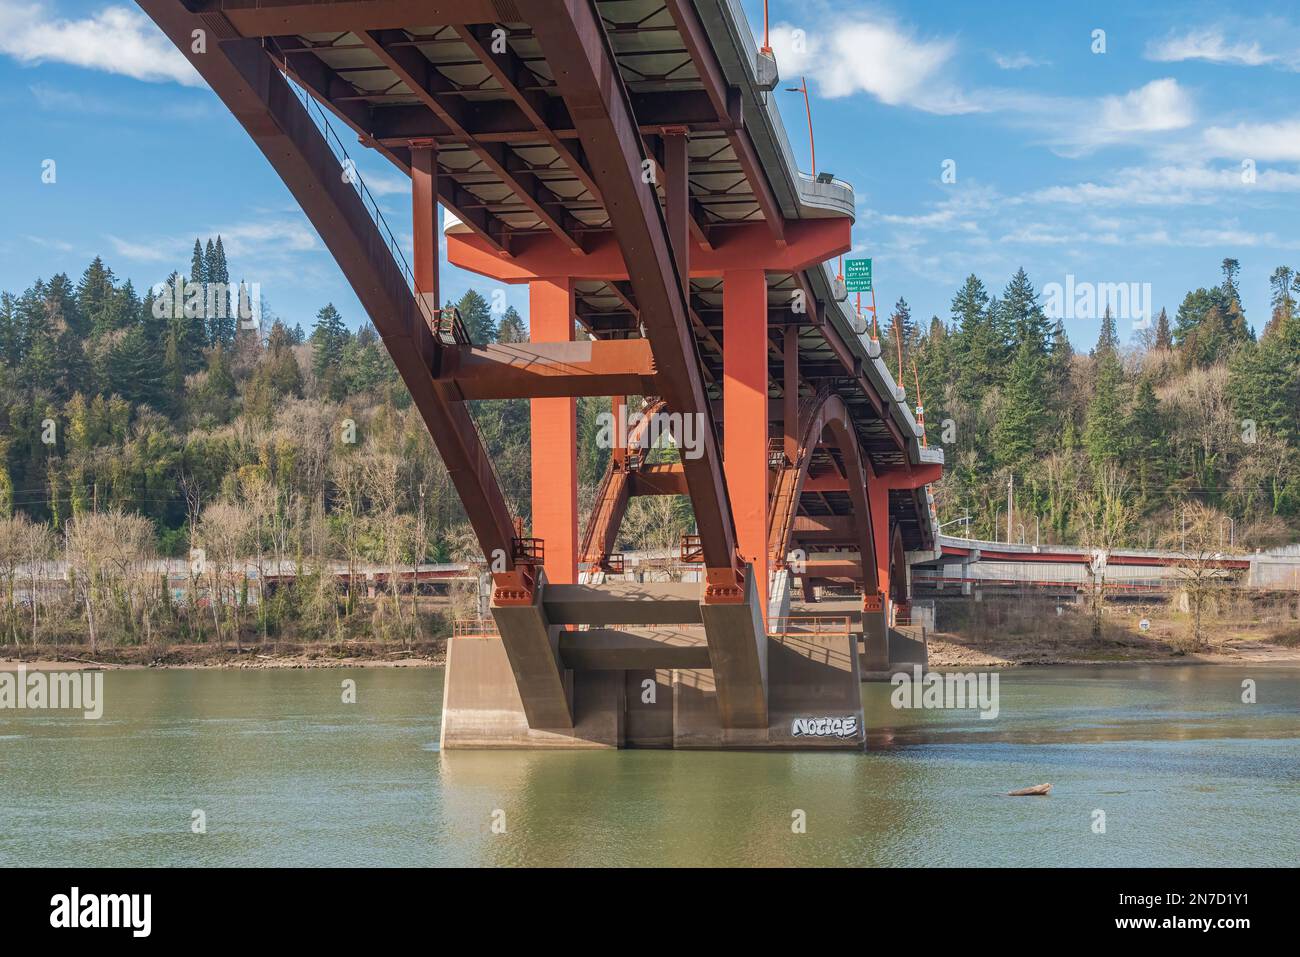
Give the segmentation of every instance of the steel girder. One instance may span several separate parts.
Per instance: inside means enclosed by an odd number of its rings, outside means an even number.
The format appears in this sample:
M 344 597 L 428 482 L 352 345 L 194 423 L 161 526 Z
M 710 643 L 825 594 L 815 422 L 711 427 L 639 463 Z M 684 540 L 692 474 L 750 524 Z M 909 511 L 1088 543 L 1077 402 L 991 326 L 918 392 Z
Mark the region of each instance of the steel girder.
M 789 467 L 782 469 L 778 476 L 769 512 L 768 543 L 770 560 L 783 561 L 788 550 L 802 493 L 806 485 L 813 451 L 823 440 L 827 432 L 842 454 L 846 473 L 844 486 L 853 504 L 852 528 L 854 541 L 862 555 L 874 554 L 873 518 L 868 502 L 867 483 L 873 479 L 867 470 L 850 414 L 840 396 L 824 392 L 801 402 L 798 452 Z M 864 584 L 874 590 L 877 586 L 875 565 L 869 562 Z
M 711 594 L 741 600 L 743 571 L 738 565 L 735 530 L 713 419 L 704 386 L 678 264 L 655 186 L 642 178 L 647 158 L 633 109 L 600 19 L 591 0 L 518 0 L 516 5 L 533 30 L 571 114 L 612 222 L 612 229 L 626 260 L 628 275 L 659 370 L 659 393 L 674 412 L 700 417 L 701 456 L 686 460 L 687 480 L 708 568 Z
M 234 38 L 234 31 L 215 14 L 195 15 L 178 0 L 140 0 L 140 6 L 181 50 L 249 133 L 296 199 L 337 262 L 376 327 L 427 426 L 446 465 L 485 555 L 501 550 L 508 568 L 513 566 L 514 525 L 491 464 L 468 410 L 432 380 L 428 360 L 441 349 L 374 221 L 313 120 L 266 53 L 260 39 Z M 191 53 L 192 31 L 201 29 L 217 34 L 202 54 Z

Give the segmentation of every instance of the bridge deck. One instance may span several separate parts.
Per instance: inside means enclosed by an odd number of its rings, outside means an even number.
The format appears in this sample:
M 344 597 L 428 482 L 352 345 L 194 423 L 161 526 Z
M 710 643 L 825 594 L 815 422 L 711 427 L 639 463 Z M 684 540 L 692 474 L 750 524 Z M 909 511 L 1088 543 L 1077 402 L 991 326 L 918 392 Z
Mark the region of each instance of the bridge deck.
M 639 660 L 628 632 L 560 632 L 571 625 L 703 625 L 709 668 L 673 668 L 674 740 L 680 746 L 789 744 L 792 733 L 777 726 L 801 686 L 806 707 L 850 698 L 823 695 L 857 647 L 844 636 L 766 637 L 769 588 L 789 599 L 786 553 L 795 548 L 854 548 L 867 559 L 835 569 L 862 583 L 868 633 L 906 601 L 905 554 L 935 548 L 937 531 L 927 484 L 939 477 L 943 453 L 929 448 L 859 316 L 851 314 L 827 262 L 849 250 L 855 199 L 847 183 L 798 171 L 771 96 L 775 76 L 734 0 L 139 0 L 245 127 L 299 202 L 369 312 L 438 447 L 493 573 L 495 637 L 503 654 L 462 643 L 460 673 L 502 687 L 448 713 L 465 716 L 491 704 L 523 716 L 451 737 L 479 744 L 496 734 L 529 747 L 618 738 L 620 724 L 586 712 L 594 702 L 620 711 L 626 688 L 573 662 Z M 636 476 L 645 459 L 620 438 L 597 506 L 598 532 L 583 545 L 596 567 L 608 567 L 623 510 L 635 494 L 687 494 L 693 507 L 703 587 L 657 591 L 579 586 L 575 396 L 612 395 L 612 409 L 628 408 L 629 392 L 681 422 L 682 451 L 671 469 Z M 450 262 L 503 282 L 529 284 L 531 343 L 499 347 L 469 343 L 457 321 L 438 307 L 438 205 Z M 519 530 L 465 402 L 484 397 L 530 399 L 533 431 L 531 536 Z M 413 267 L 378 217 L 333 129 L 345 127 L 412 180 Z M 191 45 L 195 29 L 212 37 L 204 52 Z M 817 576 L 803 573 L 805 594 L 816 590 Z

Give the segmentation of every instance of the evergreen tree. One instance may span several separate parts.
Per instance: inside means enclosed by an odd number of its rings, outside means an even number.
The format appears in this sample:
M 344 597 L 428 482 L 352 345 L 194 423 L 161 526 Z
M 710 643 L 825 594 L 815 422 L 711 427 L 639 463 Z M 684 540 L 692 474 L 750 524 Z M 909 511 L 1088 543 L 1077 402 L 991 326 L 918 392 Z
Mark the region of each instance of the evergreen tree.
M 1125 439 L 1125 423 L 1123 394 L 1124 382 L 1123 369 L 1116 349 L 1109 345 L 1114 336 L 1114 319 L 1109 322 L 1109 332 L 1105 324 L 1095 353 L 1097 365 L 1097 377 L 1092 399 L 1088 405 L 1084 435 L 1084 445 L 1092 462 L 1098 467 L 1108 461 L 1119 459 L 1123 452 Z
M 1125 468 L 1135 476 L 1138 495 L 1144 503 L 1152 503 L 1163 497 L 1163 488 L 1167 474 L 1167 430 L 1151 381 L 1145 377 L 1139 385 L 1135 402 L 1127 427 L 1128 444 L 1124 456 Z
M 76 291 L 76 317 L 68 317 L 72 326 L 82 332 L 90 331 L 96 334 L 102 334 L 117 327 L 117 318 L 111 309 L 115 297 L 114 278 L 111 269 L 107 268 L 100 257 L 96 256 L 83 274 Z M 85 322 L 78 321 L 83 317 Z
M 234 411 L 235 382 L 229 359 L 222 344 L 218 343 L 209 352 L 207 371 L 201 386 L 193 396 L 192 412 L 199 421 L 223 424 L 229 421 Z
M 335 400 L 342 398 L 345 392 L 345 383 L 342 375 L 344 352 L 351 338 L 350 334 L 336 308 L 330 302 L 319 311 L 311 339 L 313 348 L 313 372 L 320 386 L 322 393 Z
M 1278 266 L 1269 279 L 1271 291 L 1270 301 L 1272 308 L 1270 327 L 1287 321 L 1294 315 L 1296 299 L 1293 295 L 1293 287 L 1297 274 L 1289 266 Z
M 231 295 L 230 276 L 221 237 L 217 236 L 215 243 L 209 238 L 205 256 L 209 283 L 215 284 L 212 297 L 217 308 L 211 310 L 208 319 L 208 337 L 210 342 L 223 344 L 228 348 L 234 343 L 237 326 L 238 298 Z
M 476 290 L 470 289 L 454 305 L 459 311 L 472 342 L 476 344 L 488 344 L 496 341 L 497 337 L 496 325 L 491 316 L 487 301 Z
M 1051 348 L 1053 326 L 1039 303 L 1037 294 L 1024 269 L 1019 268 L 1003 292 L 1001 315 L 1006 341 L 1014 347 L 1027 342 L 1034 354 L 1040 357 L 1046 356 Z
M 905 384 L 906 365 L 900 370 L 898 357 L 901 350 L 904 364 L 916 341 L 916 329 L 910 313 L 910 308 L 904 298 L 900 297 L 889 318 L 885 332 L 885 340 L 882 344 L 882 350 L 886 364 L 893 375 L 896 383 Z
M 528 341 L 528 333 L 525 327 L 521 316 L 514 307 L 510 306 L 506 310 L 498 326 L 497 335 L 497 341 L 504 343 L 520 343 Z
M 167 404 L 164 399 L 164 387 L 165 367 L 157 341 L 149 339 L 143 327 L 138 326 L 128 331 L 125 337 L 110 351 L 109 377 L 112 390 L 131 402 L 146 405 L 156 409 L 164 409 Z
M 1007 376 L 1003 401 L 993 433 L 996 460 L 1002 465 L 1019 466 L 1040 453 L 1046 445 L 1045 431 L 1050 418 L 1044 398 L 1047 393 L 1045 378 L 1046 359 L 1038 351 L 1040 347 L 1028 337 L 1021 340 Z
M 1223 279 L 1220 287 L 1226 299 L 1237 304 L 1240 309 L 1241 303 L 1240 294 L 1237 279 L 1240 269 L 1240 264 L 1238 260 L 1233 258 L 1223 258 L 1221 266 L 1223 275 Z
M 989 387 L 1000 380 L 999 368 L 1002 346 L 991 316 L 992 309 L 989 297 L 982 282 L 972 273 L 954 298 L 951 309 L 953 318 L 956 353 L 962 358 L 957 367 L 957 393 L 962 400 L 974 406 L 978 404 Z
M 265 421 L 271 421 L 280 401 L 290 397 L 303 397 L 303 383 L 298 363 L 293 353 L 292 335 L 278 319 L 272 324 L 266 347 L 257 364 L 244 392 L 244 407 L 247 412 Z
M 1065 329 L 1063 320 L 1058 319 L 1053 323 L 1050 348 L 1045 361 L 1044 387 L 1046 408 L 1056 424 L 1055 436 L 1060 440 L 1064 435 L 1063 425 L 1066 420 L 1072 421 L 1069 405 L 1070 399 L 1071 370 L 1074 352 Z M 1048 447 L 1055 444 L 1049 435 Z
M 203 246 L 197 237 L 194 242 L 189 279 L 191 283 L 204 284 L 209 280 L 208 261 L 205 256 Z
M 1093 352 L 1094 357 L 1106 352 L 1113 354 L 1118 353 L 1119 343 L 1116 322 L 1111 313 L 1109 305 L 1107 305 L 1104 312 L 1098 341 Z
M 1300 365 L 1290 354 L 1283 336 L 1273 335 L 1265 338 L 1257 345 L 1249 345 L 1239 351 L 1231 361 L 1227 391 L 1234 411 L 1234 417 L 1255 422 L 1257 431 L 1279 436 L 1292 445 L 1300 444 Z
M 1171 350 L 1173 346 L 1172 334 L 1166 309 L 1162 307 L 1156 323 L 1154 337 L 1154 347 L 1163 350 Z

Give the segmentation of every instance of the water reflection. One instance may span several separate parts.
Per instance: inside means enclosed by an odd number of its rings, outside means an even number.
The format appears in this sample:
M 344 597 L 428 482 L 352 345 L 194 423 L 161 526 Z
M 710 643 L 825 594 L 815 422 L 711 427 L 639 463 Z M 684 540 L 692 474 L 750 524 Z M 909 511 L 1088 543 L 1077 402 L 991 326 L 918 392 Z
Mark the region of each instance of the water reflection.
M 866 753 L 556 752 L 438 752 L 441 671 L 113 672 L 106 676 L 106 717 L 98 722 L 48 714 L 0 713 L 0 864 L 652 865 L 947 865 L 1290 864 L 1300 863 L 1300 837 L 1285 823 L 1300 811 L 1300 672 L 1254 668 L 1169 667 L 1023 670 L 1002 674 L 999 718 L 981 721 L 977 712 L 895 710 L 887 683 L 863 686 L 869 738 Z M 1047 780 L 1057 787 L 1048 799 L 1008 799 L 1006 790 Z M 188 831 L 192 808 L 205 809 L 210 831 L 201 837 Z M 1108 831 L 1099 837 L 1088 827 L 1094 808 L 1106 809 Z M 357 704 L 341 703 L 340 681 L 357 680 Z M 1258 704 L 1241 703 L 1241 680 L 1256 680 Z M 804 812 L 806 834 L 791 830 L 793 813 Z

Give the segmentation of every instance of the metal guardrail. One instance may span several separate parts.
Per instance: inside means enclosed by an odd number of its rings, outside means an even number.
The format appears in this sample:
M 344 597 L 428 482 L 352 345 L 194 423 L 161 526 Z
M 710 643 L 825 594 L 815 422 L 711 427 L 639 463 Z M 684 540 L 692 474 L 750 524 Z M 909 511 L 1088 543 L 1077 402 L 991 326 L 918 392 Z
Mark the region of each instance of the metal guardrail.
M 374 196 L 366 185 L 356 165 L 329 121 L 323 109 L 317 102 L 291 75 L 281 72 L 303 104 L 306 112 L 318 128 L 329 147 L 345 171 L 344 181 L 353 185 L 389 249 L 397 266 L 416 295 L 418 301 L 422 301 L 420 290 L 402 248 L 385 219 Z
M 848 635 L 851 631 L 851 619 L 847 616 L 824 616 L 808 615 L 771 618 L 768 623 L 767 634 L 773 636 L 801 636 L 814 635 L 821 636 Z
M 373 194 L 366 185 L 356 164 L 332 126 L 324 109 L 289 73 L 281 69 L 281 74 L 303 104 L 305 112 L 317 127 L 329 148 L 345 171 L 344 181 L 353 185 L 393 258 L 395 264 L 413 292 L 417 308 L 424 314 L 425 321 L 436 338 L 443 339 L 444 328 L 453 340 L 461 344 L 470 344 L 470 338 L 457 309 L 452 317 L 444 317 L 445 309 L 439 308 L 437 303 L 429 303 L 416 281 L 413 271 L 400 244 L 385 219 Z M 467 405 L 468 416 L 480 445 L 486 451 L 488 446 L 471 408 Z
M 701 536 L 696 534 L 683 534 L 680 541 L 680 562 L 687 564 L 702 564 L 704 560 L 704 555 Z
M 495 637 L 500 635 L 496 623 L 493 619 L 455 619 L 452 624 L 452 638 L 489 637 Z

